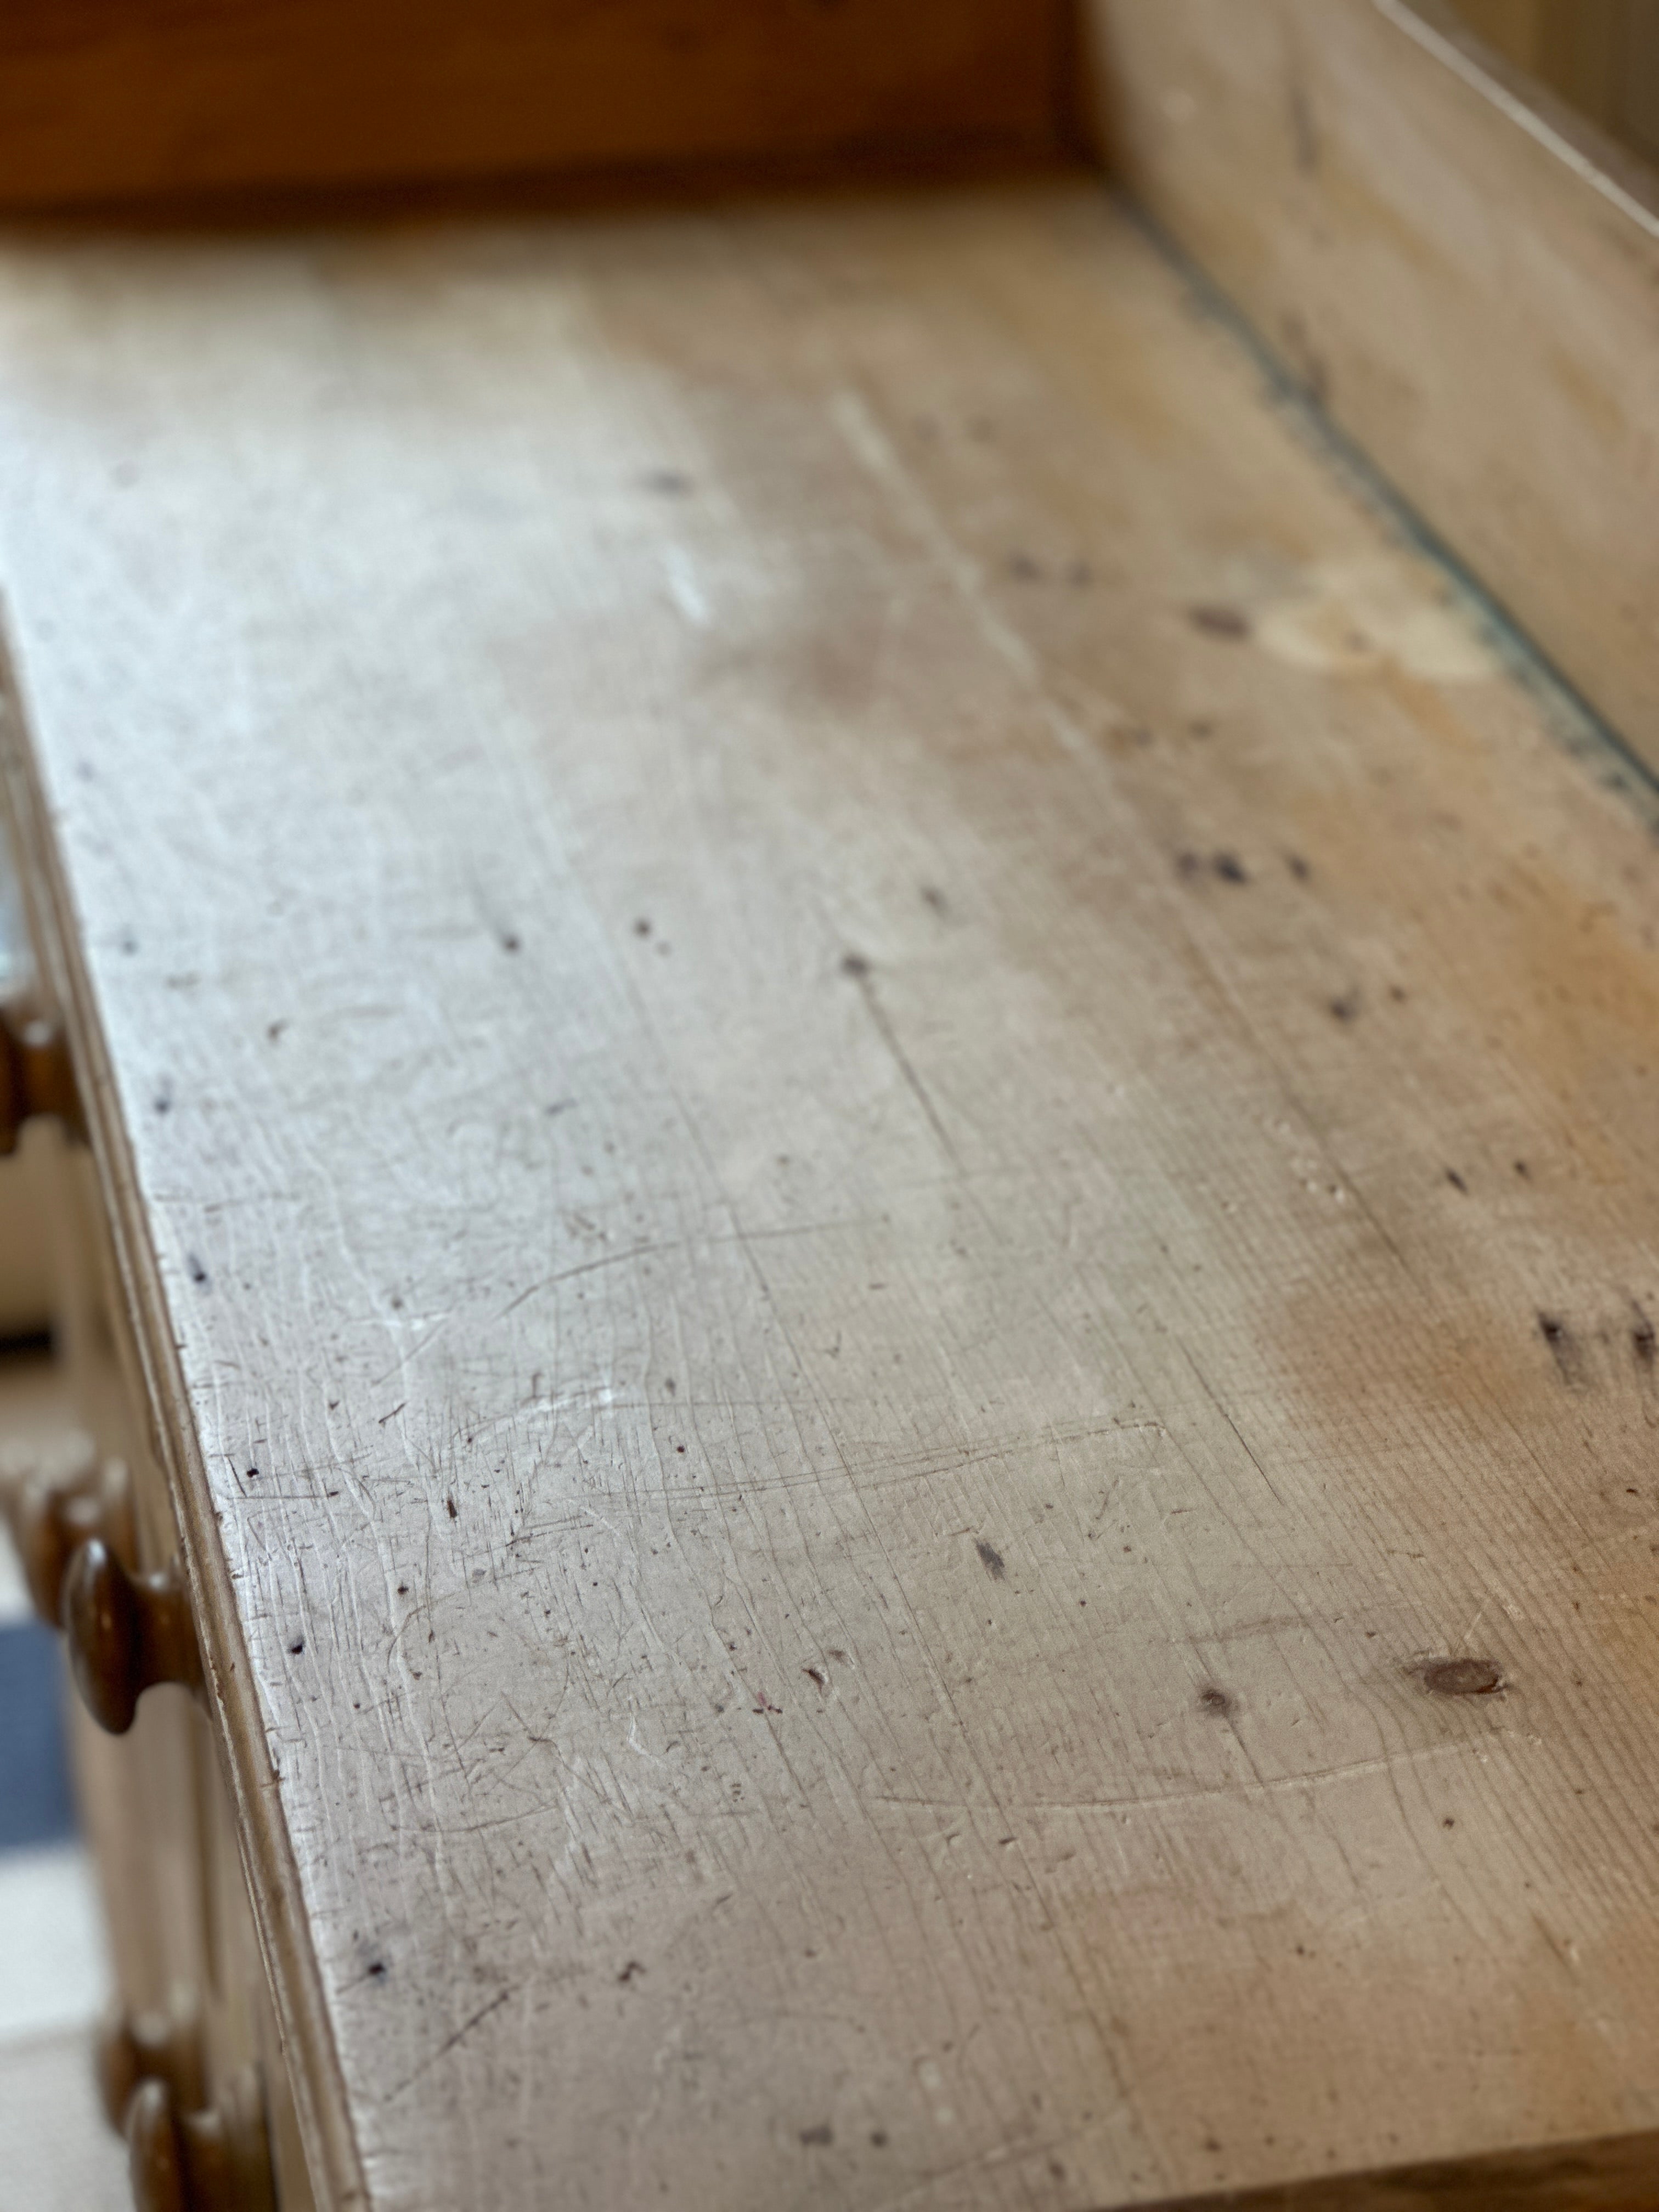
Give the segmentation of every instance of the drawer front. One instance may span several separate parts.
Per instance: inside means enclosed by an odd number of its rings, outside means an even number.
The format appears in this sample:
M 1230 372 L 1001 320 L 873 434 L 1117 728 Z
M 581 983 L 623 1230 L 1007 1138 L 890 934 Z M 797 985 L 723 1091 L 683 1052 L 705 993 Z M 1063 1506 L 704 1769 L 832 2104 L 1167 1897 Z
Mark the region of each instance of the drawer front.
M 80 1695 L 72 1701 L 70 1739 L 79 1803 L 106 1912 L 116 1994 L 96 2054 L 106 2112 L 132 2142 L 135 2193 L 141 2212 L 165 2206 L 181 2168 L 192 2206 L 312 2212 L 312 2197 L 241 1861 L 233 1806 L 194 1659 L 194 1627 L 179 1560 L 178 1535 L 91 1154 L 64 1120 L 19 1111 L 16 1148 L 0 1167 L 19 1176 L 19 1255 L 9 1265 L 51 1329 L 76 1425 L 44 1447 L 0 1454 L 0 1486 L 38 1610 L 66 1628 Z

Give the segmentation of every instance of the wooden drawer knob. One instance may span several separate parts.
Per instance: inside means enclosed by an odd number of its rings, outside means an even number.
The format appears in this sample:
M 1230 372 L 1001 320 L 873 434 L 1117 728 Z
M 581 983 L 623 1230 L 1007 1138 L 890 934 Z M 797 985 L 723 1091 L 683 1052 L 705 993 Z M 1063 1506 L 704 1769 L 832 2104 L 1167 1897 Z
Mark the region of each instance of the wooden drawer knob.
M 199 1690 L 202 1680 L 197 1638 L 185 1591 L 176 1562 L 159 1573 L 131 1575 L 102 1540 L 94 1537 L 76 1550 L 64 1578 L 61 1620 L 67 1638 L 72 1673 L 88 1711 L 110 1733 L 123 1734 L 131 1727 L 140 1695 L 155 1684 L 173 1682 Z
M 141 2084 L 129 2103 L 127 2125 L 131 2178 L 136 2212 L 194 2212 L 186 2176 L 183 2128 L 173 2094 L 167 2083 L 154 2078 Z
M 84 1132 L 72 1066 L 60 1027 L 26 1004 L 15 1002 L 0 1008 L 0 1156 L 14 1152 L 22 1123 L 37 1114 L 58 1115 L 76 1135 Z
M 25 1484 L 12 1516 L 14 1534 L 29 1595 L 38 1617 L 55 1627 L 60 1622 L 64 1580 L 70 1558 L 82 1545 L 103 1533 L 100 1499 L 91 1488 L 62 1488 L 44 1479 Z
M 0 1460 L 0 1498 L 37 1615 L 54 1628 L 60 1625 L 63 1581 L 73 1551 L 94 1536 L 101 1538 L 119 1559 L 132 1560 L 135 1548 L 131 1483 L 125 1463 L 115 1458 L 100 1462 L 92 1438 L 70 1430 L 44 1449 L 9 1454 Z
M 124 2135 L 131 2100 L 143 2082 L 158 2079 L 170 2089 L 179 2110 L 198 2109 L 205 2100 L 200 2026 L 193 2011 L 176 2008 L 172 2011 L 148 2010 L 130 2016 L 118 2009 L 106 2017 L 100 2030 L 96 2052 L 97 2078 L 104 2111 L 112 2130 Z
M 240 2093 L 225 2110 L 182 2111 L 169 2084 L 153 2078 L 142 2083 L 130 2101 L 126 2127 L 132 2189 L 137 2212 L 275 2212 L 268 2138 L 256 2083 L 245 2079 Z

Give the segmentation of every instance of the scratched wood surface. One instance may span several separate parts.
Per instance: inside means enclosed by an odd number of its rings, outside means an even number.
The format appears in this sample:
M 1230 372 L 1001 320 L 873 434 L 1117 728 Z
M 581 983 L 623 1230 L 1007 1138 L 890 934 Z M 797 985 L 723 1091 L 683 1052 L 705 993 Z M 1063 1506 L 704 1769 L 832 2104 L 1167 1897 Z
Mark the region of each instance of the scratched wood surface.
M 527 2206 L 1087 2212 L 1252 2188 L 1348 2206 L 1422 2200 L 1613 2205 L 1659 2169 L 1658 1166 L 1659 857 L 1638 808 L 1604 788 L 1424 562 L 1393 540 L 1139 232 L 1092 186 L 702 214 L 264 239 L 16 243 L 0 280 L 0 558 L 21 696 L 5 749 L 38 926 L 71 1020 L 229 1745 L 249 1864 L 323 2203 L 398 2212 Z M 1419 2178 L 1330 2193 L 1327 2178 L 1400 2167 Z

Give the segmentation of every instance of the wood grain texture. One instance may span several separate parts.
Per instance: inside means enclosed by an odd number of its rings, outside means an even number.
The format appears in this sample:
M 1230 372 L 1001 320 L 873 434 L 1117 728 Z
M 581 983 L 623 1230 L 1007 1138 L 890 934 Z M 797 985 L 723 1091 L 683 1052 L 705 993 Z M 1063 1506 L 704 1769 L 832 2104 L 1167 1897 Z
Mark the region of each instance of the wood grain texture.
M 851 168 L 1053 156 L 1070 133 L 1070 8 L 1058 0 L 11 0 L 0 15 L 0 206 L 14 209 L 131 200 L 186 202 L 275 191 L 696 165 L 831 162 Z
M 1659 762 L 1659 653 L 1650 613 L 1659 590 L 1659 384 L 1649 369 L 1659 339 L 1659 198 L 1645 170 L 1609 170 L 1615 149 L 1555 107 L 1543 116 L 1497 76 L 1448 9 L 1393 0 L 1269 0 L 1244 10 L 1221 0 L 1176 0 L 1156 8 L 1095 0 L 1096 50 L 1113 156 L 1128 186 L 1237 301 L 1338 424 L 1352 436 L 1577 686 L 1650 763 Z
M 1331 2204 L 1330 2176 L 1571 2148 L 1577 2204 L 1617 2205 L 1659 2173 L 1658 1489 L 1659 1175 L 1653 1158 L 1659 863 L 1648 829 L 1571 757 L 1429 568 L 1391 541 L 1139 233 L 1094 191 L 1071 188 L 726 215 L 9 251 L 0 284 L 0 561 L 34 745 L 8 723 L 8 781 L 139 1322 L 320 2202 L 394 2211 L 666 2203 L 694 2212 L 1079 2212 L 1289 2185 Z
M 1519 67 L 1535 75 L 1586 116 L 1650 160 L 1659 154 L 1659 7 L 1654 0 L 1453 0 L 1458 17 Z

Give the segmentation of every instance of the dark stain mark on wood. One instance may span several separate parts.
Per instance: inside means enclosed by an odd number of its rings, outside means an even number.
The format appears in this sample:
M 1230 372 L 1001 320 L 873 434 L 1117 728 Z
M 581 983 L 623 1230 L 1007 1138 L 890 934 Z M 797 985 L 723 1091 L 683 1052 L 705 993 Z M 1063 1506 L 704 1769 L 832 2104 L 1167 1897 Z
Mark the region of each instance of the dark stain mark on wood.
M 948 915 L 949 905 L 945 894 L 936 886 L 925 885 L 921 888 L 921 895 L 925 902 L 938 915 L 942 917 Z
M 644 1974 L 647 1970 L 642 1962 L 630 1959 L 617 1976 L 619 1984 L 627 1985 L 636 1978 Z
M 455 1498 L 453 1494 L 447 1497 L 446 1504 L 448 1516 L 453 1521 L 459 1518 L 459 1510 Z
M 1217 853 L 1212 858 L 1211 866 L 1213 872 L 1219 879 L 1229 884 L 1241 885 L 1249 883 L 1249 874 L 1237 855 L 1231 852 L 1224 850 Z
M 1455 1169 L 1449 1168 L 1444 1171 L 1447 1182 L 1462 1194 L 1468 1194 L 1468 1184 L 1463 1176 Z
M 504 933 L 500 939 L 501 949 L 509 954 L 517 953 L 521 948 L 521 939 L 514 933 Z
M 975 1547 L 980 1559 L 993 1579 L 998 1581 L 1006 1579 L 1006 1564 L 1002 1556 L 992 1545 L 981 1539 L 976 1540 Z
M 1422 1662 L 1419 1669 L 1425 1688 L 1434 1695 L 1450 1698 L 1487 1697 L 1501 1691 L 1506 1686 L 1501 1668 L 1493 1662 L 1484 1657 L 1442 1658 Z
M 1563 1381 L 1571 1387 L 1581 1387 L 1584 1380 L 1582 1356 L 1579 1346 L 1565 1321 L 1559 1315 L 1540 1310 L 1537 1316 L 1538 1328 L 1551 1352 Z
M 1342 1023 L 1351 1023 L 1356 1019 L 1360 1011 L 1360 999 L 1358 991 L 1351 991 L 1346 994 L 1334 997 L 1328 1002 L 1328 1009 L 1333 1018 Z
M 1237 641 L 1247 639 L 1252 635 L 1252 625 L 1249 616 L 1237 607 L 1216 604 L 1203 604 L 1188 608 L 1188 618 L 1193 626 L 1203 633 L 1218 638 Z
M 289 1647 L 289 1651 L 292 1656 L 298 1656 L 303 1652 L 305 1647 L 303 1637 L 293 1641 Z
M 1285 855 L 1285 864 L 1292 877 L 1301 882 L 1307 882 L 1311 875 L 1310 865 L 1303 855 L 1292 853 Z
M 803 1672 L 809 1679 L 812 1680 L 821 1691 L 827 1692 L 828 1685 L 828 1678 L 826 1674 L 817 1667 L 810 1665 L 803 1668 Z
M 1654 1367 L 1659 1346 L 1656 1342 L 1654 1323 L 1638 1300 L 1632 1299 L 1631 1303 L 1633 1315 L 1631 1339 L 1634 1357 L 1642 1367 L 1650 1370 Z
M 1198 1699 L 1199 1705 L 1205 1712 L 1221 1718 L 1230 1717 L 1233 1711 L 1233 1700 L 1223 1688 L 1214 1684 L 1206 1684 L 1200 1691 Z
M 683 471 L 670 468 L 658 468 L 648 472 L 643 479 L 644 489 L 664 496 L 676 497 L 687 495 L 694 489 L 693 479 Z
M 1009 574 L 1018 580 L 1028 582 L 1042 581 L 1045 573 L 1041 565 L 1030 555 L 1023 551 L 1015 551 L 1009 556 L 1006 565 Z
M 960 1172 L 961 1163 L 948 1130 L 917 1068 L 905 1049 L 876 989 L 870 961 L 860 952 L 849 951 L 842 958 L 842 972 L 859 984 L 873 1027 L 927 1121 L 942 1152 Z M 872 1283 L 872 1290 L 884 1286 Z
M 1329 367 L 1313 342 L 1304 320 L 1293 310 L 1282 316 L 1281 326 L 1285 349 L 1294 371 L 1298 374 L 1309 398 L 1322 410 L 1328 406 L 1330 389 Z M 1364 638 L 1354 633 L 1349 641 L 1355 647 L 1364 647 Z
M 816 2126 L 800 2131 L 799 2140 L 805 2147 L 829 2147 L 833 2142 L 833 2130 L 829 2124 L 821 2124 Z
M 198 1255 L 191 1253 L 186 1255 L 186 1263 L 190 1279 L 198 1285 L 205 1286 L 210 1281 L 209 1273 Z

